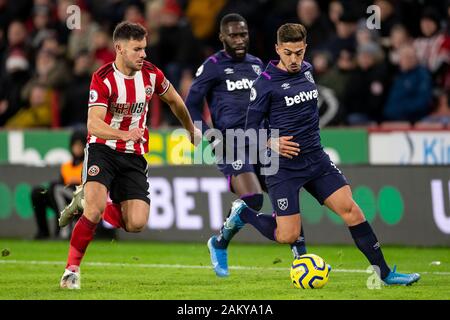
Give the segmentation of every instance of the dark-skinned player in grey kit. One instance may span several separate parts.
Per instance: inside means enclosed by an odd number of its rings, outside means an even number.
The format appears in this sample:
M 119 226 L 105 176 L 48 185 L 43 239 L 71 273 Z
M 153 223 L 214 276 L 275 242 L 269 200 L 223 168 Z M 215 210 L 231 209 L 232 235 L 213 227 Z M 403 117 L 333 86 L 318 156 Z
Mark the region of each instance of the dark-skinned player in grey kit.
M 269 195 L 277 217 L 270 219 L 269 215 L 258 215 L 240 199 L 234 200 L 227 226 L 238 229 L 247 223 L 251 224 L 262 234 L 269 239 L 281 243 L 290 243 L 299 237 L 301 225 L 301 218 L 299 204 L 299 191 L 303 187 L 321 204 L 326 206 L 342 218 L 347 226 L 356 245 L 375 269 L 384 283 L 388 285 L 409 285 L 420 280 L 420 275 L 416 273 L 404 274 L 396 272 L 396 267 L 391 270 L 385 260 L 380 245 L 375 234 L 360 208 L 353 199 L 351 189 L 345 177 L 323 150 L 320 139 L 319 118 L 317 103 L 318 93 L 312 74 L 312 66 L 303 59 L 306 48 L 306 30 L 302 24 L 284 24 L 277 30 L 277 43 L 275 47 L 280 60 L 270 62 L 263 73 L 256 80 L 251 90 L 246 126 L 246 130 L 257 129 L 262 120 L 267 119 L 270 129 L 278 129 L 280 136 L 293 136 L 292 141 L 298 143 L 302 152 L 291 158 L 282 156 L 279 160 L 279 168 L 278 173 L 265 177 Z

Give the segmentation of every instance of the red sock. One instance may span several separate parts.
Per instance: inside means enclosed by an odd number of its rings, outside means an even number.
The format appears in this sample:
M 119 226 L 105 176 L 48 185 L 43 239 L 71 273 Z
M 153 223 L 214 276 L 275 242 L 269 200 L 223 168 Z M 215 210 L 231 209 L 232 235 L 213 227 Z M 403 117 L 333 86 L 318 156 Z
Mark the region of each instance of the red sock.
M 92 222 L 82 215 L 76 224 L 73 230 L 71 238 L 70 243 L 69 253 L 66 268 L 79 266 L 86 250 L 89 244 L 93 238 L 97 224 Z
M 117 228 L 121 228 L 125 230 L 126 230 L 126 227 L 122 217 L 121 207 L 120 204 L 115 204 L 111 202 L 108 202 L 105 209 L 103 213 L 103 219 L 110 224 Z

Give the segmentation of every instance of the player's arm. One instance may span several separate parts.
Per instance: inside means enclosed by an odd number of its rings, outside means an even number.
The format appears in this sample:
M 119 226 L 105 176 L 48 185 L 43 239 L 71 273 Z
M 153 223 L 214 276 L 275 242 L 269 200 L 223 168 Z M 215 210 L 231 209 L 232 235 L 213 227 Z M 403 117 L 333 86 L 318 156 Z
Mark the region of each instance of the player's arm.
M 255 81 L 254 85 L 250 91 L 250 100 L 249 105 L 247 111 L 246 119 L 245 130 L 251 129 L 258 130 L 260 127 L 261 122 L 265 120 L 269 111 L 270 105 L 270 95 L 263 87 L 259 78 Z
M 184 127 L 188 132 L 190 136 L 191 143 L 195 145 L 200 144 L 202 134 L 200 130 L 194 126 L 191 117 L 185 104 L 183 100 L 167 79 L 161 70 L 155 67 L 156 74 L 156 78 L 155 91 L 159 96 L 161 100 L 168 104 L 172 111 Z
M 202 134 L 200 130 L 194 126 L 194 125 L 188 110 L 183 100 L 176 90 L 175 90 L 171 84 L 169 86 L 165 93 L 160 96 L 163 101 L 169 105 L 172 111 L 178 119 L 184 128 L 189 132 L 192 144 L 197 145 L 201 140 L 201 136 Z
M 204 100 L 211 88 L 217 81 L 217 75 L 216 66 L 214 62 L 207 60 L 198 68 L 196 72 L 195 77 L 189 90 L 185 103 L 191 116 L 193 121 L 201 121 L 202 125 L 201 129 L 204 134 L 209 128 L 204 119 L 203 118 L 203 112 Z
M 110 127 L 104 120 L 106 116 L 107 110 L 104 106 L 94 105 L 89 108 L 88 115 L 87 126 L 89 133 L 99 138 L 109 140 L 122 140 L 127 141 L 131 140 L 135 142 L 139 141 L 142 137 L 145 129 L 135 128 L 129 131 L 124 131 Z
M 261 127 L 261 123 L 267 118 L 270 107 L 270 94 L 261 84 L 260 78 L 258 77 L 250 91 L 250 100 L 247 112 L 245 126 L 245 131 L 253 131 L 258 132 Z M 266 146 L 259 146 L 258 143 L 259 139 L 254 140 L 250 138 L 249 143 L 250 150 L 255 144 L 258 150 Z M 250 137 L 254 136 L 253 134 L 249 134 Z M 249 159 L 252 161 L 255 159 Z

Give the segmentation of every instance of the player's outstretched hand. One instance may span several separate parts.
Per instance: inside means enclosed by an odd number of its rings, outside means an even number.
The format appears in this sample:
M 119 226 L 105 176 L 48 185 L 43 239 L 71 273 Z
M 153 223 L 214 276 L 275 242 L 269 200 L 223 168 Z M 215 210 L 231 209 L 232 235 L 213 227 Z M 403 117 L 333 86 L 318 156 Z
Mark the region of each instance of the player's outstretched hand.
M 125 132 L 125 134 L 123 140 L 126 141 L 131 141 L 136 142 L 140 141 L 143 136 L 144 132 L 144 129 L 138 128 L 134 128 L 129 131 Z
M 289 140 L 293 140 L 293 136 L 281 136 L 283 137 L 275 138 L 270 138 L 268 141 L 268 146 L 273 150 L 278 153 L 282 156 L 291 159 L 294 157 L 292 156 L 298 156 L 299 153 L 301 149 L 299 148 L 299 144 L 295 142 Z
M 193 145 L 196 146 L 202 141 L 202 131 L 196 127 L 194 125 L 194 130 L 193 132 L 189 132 L 190 136 L 190 140 Z

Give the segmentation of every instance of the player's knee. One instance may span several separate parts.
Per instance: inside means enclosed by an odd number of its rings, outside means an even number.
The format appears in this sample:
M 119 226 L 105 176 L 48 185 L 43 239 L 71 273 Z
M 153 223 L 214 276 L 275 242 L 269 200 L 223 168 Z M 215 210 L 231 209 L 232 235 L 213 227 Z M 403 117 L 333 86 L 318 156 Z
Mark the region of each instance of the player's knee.
M 139 222 L 135 221 L 133 222 L 128 222 L 126 225 L 126 231 L 129 232 L 134 233 L 138 233 L 144 230 L 146 223 L 144 222 Z
M 276 235 L 276 239 L 278 243 L 289 244 L 293 243 L 298 239 L 300 235 L 300 231 L 292 230 L 294 231 L 282 232 L 277 232 Z
M 83 213 L 86 217 L 92 221 L 99 221 L 106 207 L 106 203 L 103 203 L 99 201 L 90 201 L 86 200 Z
M 247 206 L 256 211 L 258 211 L 262 209 L 263 203 L 264 197 L 263 199 L 263 194 L 259 193 L 248 196 L 246 196 L 241 198 L 246 204 Z
M 350 202 L 346 203 L 342 210 L 340 215 L 347 224 L 351 224 L 353 225 L 360 222 L 364 221 L 364 216 L 361 210 L 357 204 L 353 201 L 348 201 Z
M 100 215 L 105 211 L 106 205 L 107 204 L 96 204 L 92 206 L 91 205 L 92 211 L 96 214 Z
M 144 230 L 145 227 L 148 219 L 143 217 L 137 216 L 131 216 L 127 215 L 128 217 L 128 219 L 126 221 L 126 231 L 129 232 L 134 233 L 138 233 Z

